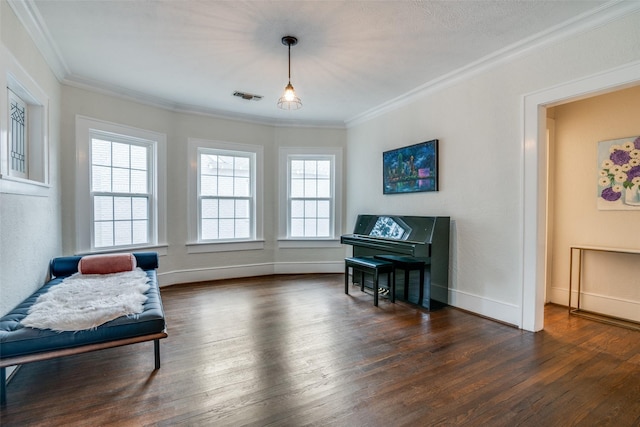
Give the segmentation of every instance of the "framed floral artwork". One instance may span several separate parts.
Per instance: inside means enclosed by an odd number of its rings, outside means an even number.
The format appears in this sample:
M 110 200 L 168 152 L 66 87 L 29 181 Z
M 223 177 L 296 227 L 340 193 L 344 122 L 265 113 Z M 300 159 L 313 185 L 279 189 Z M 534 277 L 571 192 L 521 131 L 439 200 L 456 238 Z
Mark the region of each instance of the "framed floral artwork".
M 597 203 L 598 209 L 609 210 L 617 210 L 640 209 L 640 136 L 598 142 L 598 184 Z

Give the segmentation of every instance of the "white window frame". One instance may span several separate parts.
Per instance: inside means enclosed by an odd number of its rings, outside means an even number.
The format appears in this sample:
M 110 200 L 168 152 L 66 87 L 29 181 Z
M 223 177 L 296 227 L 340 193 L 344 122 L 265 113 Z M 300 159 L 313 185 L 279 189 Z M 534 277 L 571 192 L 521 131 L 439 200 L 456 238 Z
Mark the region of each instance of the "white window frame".
M 264 149 L 262 146 L 193 138 L 188 138 L 188 241 L 186 245 L 188 253 L 196 253 L 219 252 L 247 250 L 259 250 L 264 249 L 263 227 L 263 166 Z M 233 155 L 249 155 L 252 159 L 252 174 L 251 179 L 252 199 L 250 203 L 252 211 L 251 237 L 244 239 L 230 239 L 204 240 L 200 239 L 200 216 L 199 165 L 200 154 L 204 151 L 209 151 L 213 153 Z
M 339 247 L 342 228 L 342 197 L 343 153 L 342 148 L 336 147 L 281 147 L 279 151 L 279 231 L 278 246 L 282 248 L 294 248 Z M 290 165 L 292 160 L 330 160 L 332 164 L 332 190 L 331 235 L 327 237 L 292 237 L 290 230 L 290 205 Z
M 108 122 L 79 115 L 76 118 L 76 158 L 77 162 L 76 175 L 76 254 L 128 251 L 154 249 L 161 255 L 167 255 L 166 230 L 166 135 L 161 133 Z M 103 247 L 98 248 L 94 247 L 93 200 L 91 193 L 91 141 L 94 136 L 98 137 L 102 135 L 111 135 L 115 140 L 136 141 L 149 144 L 150 182 L 149 242 L 145 244 L 136 244 L 123 246 Z
M 50 182 L 49 171 L 48 111 L 49 97 L 20 65 L 15 58 L 5 47 L 0 45 L 0 85 L 5 88 L 0 101 L 0 136 L 0 193 L 5 193 L 38 196 L 45 197 L 49 195 Z M 9 139 L 11 118 L 10 117 L 10 91 L 26 105 L 27 124 L 26 129 L 27 136 L 26 145 L 26 173 L 19 173 L 11 168 L 11 143 Z

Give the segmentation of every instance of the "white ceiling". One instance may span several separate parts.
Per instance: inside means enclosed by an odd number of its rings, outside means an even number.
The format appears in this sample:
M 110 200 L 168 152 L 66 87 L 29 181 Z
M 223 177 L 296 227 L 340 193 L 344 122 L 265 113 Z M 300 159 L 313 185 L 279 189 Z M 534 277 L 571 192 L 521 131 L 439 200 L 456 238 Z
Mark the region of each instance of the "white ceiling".
M 340 126 L 462 69 L 525 47 L 604 10 L 612 4 L 604 0 L 410 1 L 244 1 L 174 0 L 25 0 L 26 6 L 17 0 L 10 0 L 23 22 L 25 9 L 47 43 L 39 43 L 60 80 L 73 85 L 90 86 L 131 96 L 170 107 L 276 123 L 299 123 Z M 275 105 L 287 82 L 287 47 L 280 43 L 283 35 L 295 35 L 300 42 L 291 49 L 292 62 L 291 81 L 304 104 L 298 111 L 280 111 Z M 249 101 L 232 96 L 235 90 L 264 96 L 261 101 Z

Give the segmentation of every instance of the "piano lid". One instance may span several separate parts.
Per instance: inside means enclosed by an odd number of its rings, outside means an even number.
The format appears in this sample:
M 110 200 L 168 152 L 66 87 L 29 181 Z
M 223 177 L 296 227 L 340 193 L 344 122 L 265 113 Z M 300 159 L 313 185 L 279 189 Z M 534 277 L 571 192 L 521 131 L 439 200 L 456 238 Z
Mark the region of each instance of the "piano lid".
M 353 234 L 357 236 L 389 240 L 410 242 L 427 243 L 432 243 L 433 234 L 437 217 L 400 216 L 384 215 L 358 215 Z

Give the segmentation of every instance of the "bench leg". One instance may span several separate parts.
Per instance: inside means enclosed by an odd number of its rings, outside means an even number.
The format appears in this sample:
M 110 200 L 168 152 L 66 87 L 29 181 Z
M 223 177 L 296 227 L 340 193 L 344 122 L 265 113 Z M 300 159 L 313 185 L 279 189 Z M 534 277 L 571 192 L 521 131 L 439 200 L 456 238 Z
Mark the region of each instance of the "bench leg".
M 348 296 L 349 278 L 349 267 L 347 266 L 345 266 L 345 277 L 344 281 L 345 289 L 345 294 L 347 294 Z
M 390 291 L 390 301 L 395 304 L 395 275 L 394 271 L 390 271 L 387 276 L 388 283 Z
M 420 270 L 420 279 L 419 294 L 419 298 L 418 305 L 423 305 L 424 293 L 424 289 L 425 283 L 424 285 L 425 274 L 425 270 L 424 265 Z M 427 308 L 431 309 L 430 308 L 430 301 L 427 301 Z
M 409 285 L 410 273 L 411 270 L 407 269 L 405 270 L 404 271 L 404 300 L 407 301 L 408 301 L 408 289 Z
M 155 338 L 154 343 L 154 350 L 155 366 L 155 370 L 161 369 L 160 368 L 160 340 Z
M 6 369 L 7 368 L 4 367 L 0 368 L 0 382 L 1 380 L 0 387 L 0 406 L 5 406 L 6 404 Z
M 379 281 L 378 272 L 376 269 L 373 275 L 374 275 L 373 285 L 374 289 L 374 306 L 378 307 L 379 288 Z

